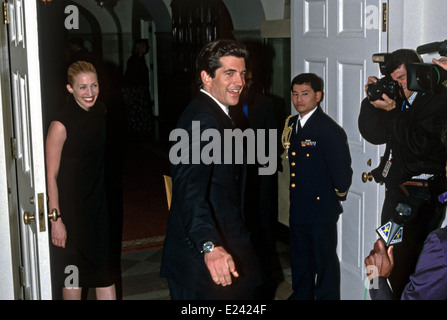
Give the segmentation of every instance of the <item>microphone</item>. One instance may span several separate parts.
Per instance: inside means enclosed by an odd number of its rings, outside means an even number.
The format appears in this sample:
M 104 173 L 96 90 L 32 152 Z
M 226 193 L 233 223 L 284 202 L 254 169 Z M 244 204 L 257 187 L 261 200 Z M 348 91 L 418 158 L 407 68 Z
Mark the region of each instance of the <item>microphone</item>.
M 435 52 L 439 52 L 440 54 L 444 56 L 447 51 L 447 40 L 446 40 L 442 42 L 435 42 L 426 44 L 418 47 L 417 49 L 417 53 L 420 54 L 426 54 Z
M 411 215 L 411 207 L 407 204 L 403 203 L 399 203 L 396 208 L 395 215 L 386 223 L 382 226 L 376 229 L 376 231 L 380 237 L 383 242 L 384 242 L 386 247 L 397 244 L 402 242 L 403 236 L 403 226 L 406 221 Z

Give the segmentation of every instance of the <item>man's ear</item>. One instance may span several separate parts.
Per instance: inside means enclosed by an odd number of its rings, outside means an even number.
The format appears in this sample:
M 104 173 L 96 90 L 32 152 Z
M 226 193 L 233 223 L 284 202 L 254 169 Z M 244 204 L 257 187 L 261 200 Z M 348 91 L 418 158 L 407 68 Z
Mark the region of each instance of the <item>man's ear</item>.
M 321 91 L 317 91 L 316 94 L 317 103 L 319 104 L 322 100 L 323 95 Z
M 73 94 L 73 90 L 70 84 L 67 84 L 66 87 L 68 91 L 68 92 Z
M 212 79 L 211 75 L 210 75 L 205 71 L 203 70 L 201 73 L 201 78 L 202 82 L 206 88 L 207 87 L 210 85 Z

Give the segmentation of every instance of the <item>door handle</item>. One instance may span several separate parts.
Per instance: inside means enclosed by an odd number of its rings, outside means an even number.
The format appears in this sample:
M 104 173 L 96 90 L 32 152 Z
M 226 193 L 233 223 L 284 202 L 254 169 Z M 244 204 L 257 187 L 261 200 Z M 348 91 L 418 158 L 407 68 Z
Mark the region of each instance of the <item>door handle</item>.
M 32 220 L 33 222 L 36 218 L 35 215 L 28 213 L 30 212 L 25 212 L 23 217 L 25 225 L 30 225 Z
M 51 213 L 48 214 L 48 218 L 53 221 L 56 222 L 58 219 L 59 218 L 57 209 L 53 209 L 51 212 Z
M 362 175 L 362 182 L 365 183 L 368 181 L 370 181 L 370 183 L 373 179 L 373 177 L 371 173 L 369 173 L 363 172 Z

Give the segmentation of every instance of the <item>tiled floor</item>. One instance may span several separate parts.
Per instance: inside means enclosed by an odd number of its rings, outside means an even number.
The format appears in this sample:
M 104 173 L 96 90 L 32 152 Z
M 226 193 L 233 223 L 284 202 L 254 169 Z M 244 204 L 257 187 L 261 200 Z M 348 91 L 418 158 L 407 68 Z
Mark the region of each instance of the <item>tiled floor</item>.
M 123 300 L 170 300 L 169 293 L 166 279 L 160 278 L 159 271 L 161 259 L 162 249 L 149 250 L 126 253 L 122 255 L 122 286 Z M 278 287 L 275 300 L 284 300 L 288 298 L 291 292 L 291 282 L 288 245 L 278 241 L 277 248 L 283 272 L 284 280 Z

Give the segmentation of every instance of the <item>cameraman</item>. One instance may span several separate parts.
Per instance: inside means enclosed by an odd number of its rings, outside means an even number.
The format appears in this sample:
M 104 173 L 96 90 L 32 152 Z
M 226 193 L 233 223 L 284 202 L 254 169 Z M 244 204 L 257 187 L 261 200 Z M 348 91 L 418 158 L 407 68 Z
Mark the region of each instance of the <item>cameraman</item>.
M 386 144 L 386 149 L 379 166 L 371 172 L 376 182 L 385 183 L 386 189 L 385 199 L 382 210 L 381 224 L 385 224 L 394 216 L 397 203 L 405 203 L 411 206 L 412 214 L 405 224 L 403 242 L 394 248 L 394 256 L 395 266 L 389 278 L 390 283 L 396 296 L 401 296 L 403 290 L 414 270 L 425 239 L 430 232 L 438 228 L 443 218 L 444 209 L 435 205 L 428 188 L 428 179 L 434 175 L 445 174 L 445 151 L 441 138 L 441 132 L 444 125 L 447 121 L 447 89 L 443 88 L 437 95 L 410 91 L 407 87 L 407 62 L 421 62 L 420 57 L 412 50 L 402 49 L 394 52 L 390 55 L 390 62 L 387 68 L 390 77 L 398 83 L 400 88 L 400 93 L 394 100 L 384 94 L 382 100 L 370 101 L 367 97 L 362 103 L 359 118 L 359 130 L 365 140 L 375 145 Z M 369 77 L 366 91 L 370 84 L 378 80 L 373 77 Z

